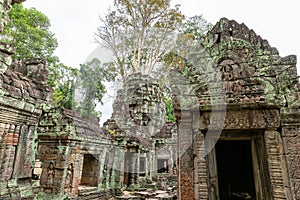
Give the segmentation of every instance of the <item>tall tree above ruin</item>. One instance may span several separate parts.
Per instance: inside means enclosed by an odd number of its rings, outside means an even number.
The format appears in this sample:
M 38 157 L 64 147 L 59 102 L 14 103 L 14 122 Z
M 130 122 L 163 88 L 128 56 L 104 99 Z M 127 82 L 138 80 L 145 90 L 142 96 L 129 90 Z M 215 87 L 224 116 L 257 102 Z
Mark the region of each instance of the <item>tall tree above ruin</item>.
M 57 41 L 53 34 L 50 30 L 51 23 L 47 16 L 42 13 L 34 8 L 24 8 L 22 4 L 15 4 L 9 12 L 10 21 L 4 30 L 4 34 L 11 37 L 12 41 L 10 41 L 14 48 L 15 52 L 13 57 L 19 60 L 30 59 L 35 58 L 43 59 L 47 61 L 48 65 L 53 64 L 57 62 L 58 58 L 54 56 L 54 52 L 58 45 Z
M 150 74 L 161 60 L 168 50 L 173 48 L 174 42 L 174 36 L 184 17 L 179 10 L 179 4 L 171 8 L 170 1 L 172 0 L 115 0 L 113 8 L 108 11 L 104 18 L 101 18 L 103 25 L 99 27 L 96 36 L 96 40 L 101 44 L 113 52 L 114 59 L 110 64 L 110 70 L 118 72 L 123 83 L 126 83 L 126 74 L 140 72 L 143 74 Z
M 76 74 L 76 70 L 60 62 L 58 57 L 53 54 L 58 45 L 57 41 L 54 35 L 50 30 L 51 24 L 49 18 L 44 14 L 34 8 L 24 8 L 22 4 L 14 4 L 8 14 L 10 18 L 10 20 L 3 32 L 4 37 L 0 38 L 5 42 L 11 44 L 14 50 L 13 58 L 21 61 L 33 59 L 41 59 L 46 61 L 49 73 L 48 80 L 49 85 L 54 88 L 54 94 L 52 97 L 52 103 L 56 106 L 62 106 L 66 108 L 72 108 L 74 104 L 74 99 L 71 91 L 73 86 L 73 81 Z

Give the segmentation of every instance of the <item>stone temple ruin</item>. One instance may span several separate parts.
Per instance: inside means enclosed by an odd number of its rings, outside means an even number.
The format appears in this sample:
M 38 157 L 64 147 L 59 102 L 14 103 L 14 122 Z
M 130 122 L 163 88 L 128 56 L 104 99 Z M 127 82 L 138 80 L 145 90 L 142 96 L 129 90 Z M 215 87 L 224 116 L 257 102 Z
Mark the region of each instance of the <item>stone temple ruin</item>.
M 193 54 L 188 60 L 192 64 L 180 71 L 170 71 L 173 100 L 177 122 L 173 123 L 164 121 L 165 111 L 161 96 L 161 89 L 154 79 L 140 74 L 131 75 L 127 84 L 119 91 L 113 106 L 114 110 L 112 117 L 101 127 L 97 118 L 83 116 L 71 110 L 49 107 L 53 89 L 47 85 L 47 72 L 45 63 L 40 60 L 21 62 L 11 60 L 12 51 L 7 44 L 0 43 L 1 72 L 0 91 L 0 199 L 141 199 L 214 199 L 218 200 L 235 199 L 277 200 L 281 199 L 294 200 L 300 199 L 300 115 L 299 86 L 295 56 L 280 57 L 277 50 L 243 24 L 222 18 L 201 41 L 201 48 L 193 48 Z M 4 16 L 11 3 L 20 3 L 16 1 L 1 1 L 1 9 Z M 7 18 L 1 19 L 1 31 Z

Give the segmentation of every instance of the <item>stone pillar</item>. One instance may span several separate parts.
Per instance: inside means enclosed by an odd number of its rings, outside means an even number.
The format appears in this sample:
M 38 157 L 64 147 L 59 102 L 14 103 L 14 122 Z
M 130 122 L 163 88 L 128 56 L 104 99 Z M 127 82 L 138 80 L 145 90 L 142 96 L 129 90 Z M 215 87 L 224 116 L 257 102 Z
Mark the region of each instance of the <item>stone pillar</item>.
M 138 158 L 138 154 L 134 152 L 130 152 L 130 167 L 129 171 L 131 175 L 130 178 L 129 182 L 130 182 L 129 188 L 132 189 L 136 189 L 138 185 L 138 175 L 137 171 L 138 173 L 137 164 Z
M 157 166 L 156 151 L 156 147 L 155 149 L 156 144 L 156 140 L 153 140 L 152 145 L 151 163 L 151 167 L 150 176 L 152 177 L 156 175 L 157 173 Z
M 107 152 L 108 156 L 107 158 L 108 160 L 106 168 L 106 187 L 107 189 L 111 189 L 111 182 L 113 177 L 112 176 L 113 170 L 113 166 L 112 168 L 114 161 L 114 151 L 110 148 L 112 147 L 109 147 L 109 151 Z
M 130 187 L 135 188 L 136 180 L 136 159 L 134 153 L 131 153 L 130 158 L 130 171 L 131 175 L 130 180 Z
M 140 150 L 138 150 L 138 152 L 136 160 L 136 169 L 137 183 L 139 182 L 138 179 L 139 181 L 140 171 Z
M 300 109 L 284 108 L 286 109 L 282 109 L 282 131 L 284 148 L 286 161 L 287 163 L 287 167 L 289 175 L 289 186 L 291 190 L 292 195 L 292 199 L 300 199 Z
M 284 156 L 283 143 L 282 138 L 280 132 L 279 132 L 274 129 L 275 130 L 269 130 L 265 131 L 265 141 L 268 159 L 268 164 L 270 176 L 272 192 L 274 200 L 284 199 L 288 197 L 288 199 L 292 199 L 291 194 L 289 188 L 288 178 L 286 166 L 286 162 Z
M 133 159 L 134 167 L 133 165 L 134 177 L 134 187 L 135 189 L 138 188 L 138 183 L 139 175 L 138 171 L 139 172 L 138 166 L 140 165 L 138 164 L 139 158 L 139 154 L 137 153 L 132 154 L 134 155 Z
M 151 157 L 150 153 L 146 153 L 145 160 L 145 172 L 146 178 L 151 177 L 151 171 L 150 173 L 151 167 L 151 160 L 150 155 Z
M 174 157 L 173 153 L 174 155 L 173 146 L 169 146 L 170 157 L 169 162 L 169 173 L 170 175 L 174 175 L 173 172 Z
M 75 155 L 74 170 L 72 187 L 72 194 L 76 196 L 78 193 L 78 188 L 81 182 L 81 178 L 83 166 L 83 161 L 84 157 L 83 154 L 79 153 L 81 152 L 79 150 Z
M 15 125 L 8 125 L 8 123 L 5 127 L 4 133 L 3 140 L 2 144 L 4 144 L 1 155 L 2 156 L 1 163 L 1 175 L 2 173 L 1 181 L 7 181 L 11 178 L 13 171 L 15 157 L 16 147 L 18 144 L 18 134 L 15 133 Z
M 119 189 L 123 188 L 124 186 L 124 178 L 125 162 L 125 152 L 123 148 L 121 149 L 119 149 L 119 163 L 118 167 L 120 168 L 116 168 L 119 170 Z
M 193 170 L 191 170 L 194 166 L 193 153 L 192 144 L 191 146 L 193 134 L 192 125 L 192 116 L 190 112 L 188 111 L 181 111 L 181 118 L 178 122 L 178 142 L 179 140 L 178 149 L 179 156 L 178 171 L 178 199 L 181 200 L 194 200 L 193 181 Z
M 205 157 L 206 150 L 205 149 L 204 134 L 200 131 L 195 134 L 194 143 L 194 153 L 195 157 L 194 162 L 194 183 L 195 199 L 204 200 L 208 199 L 208 188 L 207 179 L 208 175 L 207 170 L 207 165 Z
M 100 161 L 100 165 L 99 170 L 100 168 L 99 175 L 99 180 L 98 189 L 102 189 L 106 188 L 106 184 L 103 182 L 106 180 L 106 176 L 107 172 L 106 174 L 107 169 L 104 169 L 105 167 L 107 168 L 107 166 L 105 166 L 105 162 L 106 158 L 107 149 L 105 146 L 102 150 L 101 155 L 100 153 L 100 158 L 99 163 Z
M 113 165 L 111 177 L 111 187 L 112 189 L 116 189 L 120 188 L 120 171 L 118 167 L 120 166 L 120 149 L 116 147 L 114 148 Z

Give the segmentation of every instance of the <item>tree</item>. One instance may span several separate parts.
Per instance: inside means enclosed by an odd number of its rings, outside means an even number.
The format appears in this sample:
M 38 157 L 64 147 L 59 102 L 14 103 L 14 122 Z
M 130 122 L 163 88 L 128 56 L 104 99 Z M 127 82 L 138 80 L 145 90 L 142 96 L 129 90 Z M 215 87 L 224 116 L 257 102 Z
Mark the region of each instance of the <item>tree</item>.
M 110 68 L 118 73 L 125 84 L 126 80 L 125 76 L 129 73 L 133 73 L 140 72 L 144 74 L 150 74 L 160 62 L 169 49 L 172 49 L 174 44 L 174 36 L 178 27 L 184 18 L 184 16 L 180 13 L 178 5 L 173 8 L 170 5 L 170 0 L 114 0 L 114 9 L 109 11 L 101 21 L 103 22 L 103 26 L 99 27 L 96 36 L 98 42 L 113 52 L 114 59 L 110 64 Z
M 53 54 L 58 45 L 57 41 L 50 29 L 50 20 L 42 13 L 34 8 L 27 9 L 22 6 L 22 4 L 14 4 L 8 14 L 10 18 L 9 24 L 5 27 L 3 34 L 9 37 L 4 37 L 5 42 L 11 44 L 15 51 L 13 55 L 13 59 L 23 60 L 39 58 L 45 60 L 49 73 L 48 82 L 50 86 L 54 88 L 53 100 L 52 104 L 55 106 L 61 106 L 67 108 L 71 108 L 75 105 L 72 89 L 74 86 L 73 82 L 76 74 L 76 70 L 61 63 L 59 61 L 58 57 Z
M 181 26 L 177 35 L 176 43 L 176 47 L 167 53 L 164 57 L 164 64 L 165 68 L 174 68 L 180 71 L 184 68 L 188 67 L 192 64 L 189 62 L 189 58 L 194 51 L 201 46 L 201 38 L 204 37 L 207 32 L 212 28 L 212 24 L 208 22 L 200 15 L 195 15 L 184 20 Z
M 53 55 L 54 51 L 57 47 L 57 41 L 54 36 L 49 29 L 51 24 L 48 18 L 42 13 L 33 8 L 28 9 L 24 8 L 22 4 L 14 4 L 8 14 L 9 14 L 10 20 L 8 24 L 5 28 L 3 33 L 6 35 L 11 37 L 12 41 L 8 41 L 13 45 L 15 52 L 13 57 L 19 60 L 38 58 L 43 59 L 47 61 L 48 65 L 56 64 L 58 62 L 58 58 Z
M 55 85 L 54 92 L 52 98 L 52 105 L 56 107 L 59 106 L 69 109 L 73 109 L 77 106 L 77 102 L 75 100 L 75 84 L 76 78 L 78 75 L 78 69 L 69 67 L 61 63 L 59 63 L 59 67 L 57 67 L 55 71 L 50 74 L 54 77 L 50 78 L 56 81 L 52 83 Z
M 199 42 L 200 38 L 204 36 L 212 27 L 212 24 L 208 22 L 204 19 L 202 15 L 196 15 L 191 17 L 190 17 L 184 21 L 184 22 L 179 30 L 179 32 L 180 34 L 189 35 L 195 40 Z
M 80 97 L 81 101 L 78 109 L 83 115 L 93 115 L 98 116 L 99 113 L 95 112 L 96 103 L 103 103 L 102 99 L 106 91 L 105 85 L 103 84 L 103 80 L 108 82 L 114 80 L 115 74 L 108 71 L 101 63 L 99 59 L 95 58 L 91 61 L 80 65 L 80 68 L 76 86 L 80 89 L 79 93 L 82 93 L 83 97 Z
M 176 117 L 174 112 L 174 108 L 172 102 L 172 98 L 168 97 L 170 98 L 167 98 L 164 100 L 165 104 L 166 112 L 166 117 L 168 122 L 174 122 L 176 121 Z
M 108 63 L 108 68 L 119 75 L 123 83 L 126 84 L 126 76 L 130 73 L 140 72 L 143 74 L 155 73 L 155 77 L 160 77 L 161 86 L 164 87 L 167 83 L 165 73 L 171 68 L 176 68 L 180 70 L 189 65 L 187 57 L 194 45 L 199 45 L 199 38 L 212 26 L 200 16 L 191 17 L 184 21 L 185 17 L 179 10 L 178 5 L 173 8 L 170 5 L 170 0 L 114 0 L 114 8 L 108 11 L 104 18 L 101 18 L 103 25 L 99 27 L 96 36 L 96 40 L 105 47 L 112 51 L 114 58 L 112 62 Z M 165 94 L 167 114 L 169 121 L 174 121 L 174 116 L 169 95 Z

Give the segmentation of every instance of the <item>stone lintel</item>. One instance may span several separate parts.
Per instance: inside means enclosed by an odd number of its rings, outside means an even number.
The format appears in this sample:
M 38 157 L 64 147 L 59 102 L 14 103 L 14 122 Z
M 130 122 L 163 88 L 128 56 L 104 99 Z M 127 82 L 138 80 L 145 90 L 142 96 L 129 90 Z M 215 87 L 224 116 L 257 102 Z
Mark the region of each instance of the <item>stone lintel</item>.
M 201 115 L 199 119 L 200 122 L 199 125 L 200 130 L 211 130 L 234 129 L 255 129 L 278 128 L 280 125 L 280 117 L 279 110 L 275 109 L 268 110 L 240 110 L 236 111 L 218 112 L 206 112 Z

